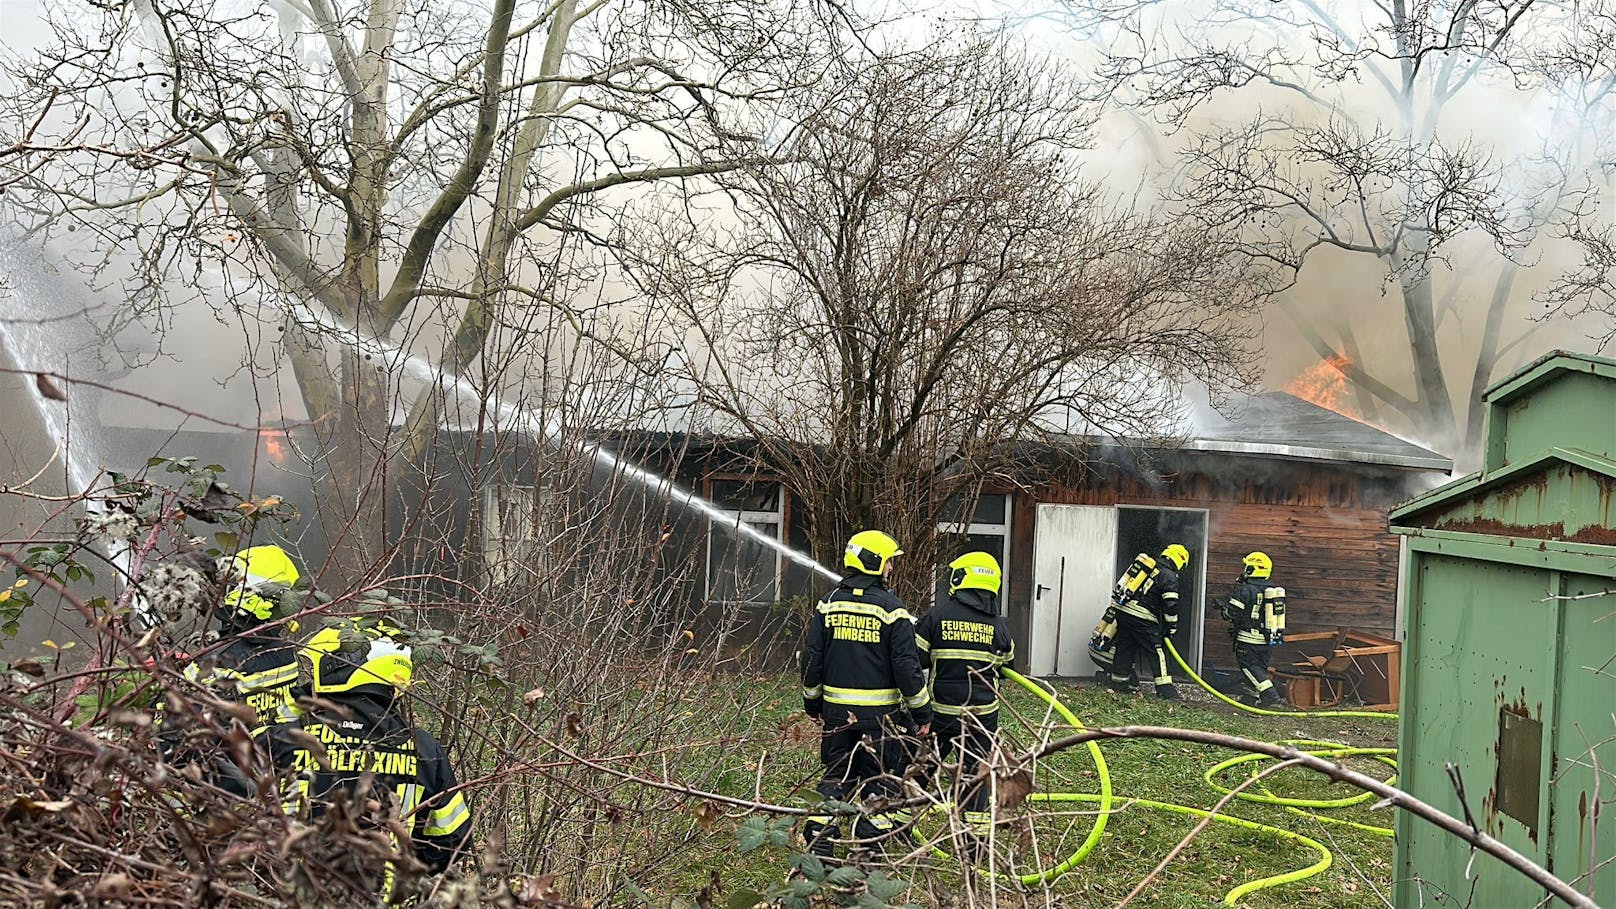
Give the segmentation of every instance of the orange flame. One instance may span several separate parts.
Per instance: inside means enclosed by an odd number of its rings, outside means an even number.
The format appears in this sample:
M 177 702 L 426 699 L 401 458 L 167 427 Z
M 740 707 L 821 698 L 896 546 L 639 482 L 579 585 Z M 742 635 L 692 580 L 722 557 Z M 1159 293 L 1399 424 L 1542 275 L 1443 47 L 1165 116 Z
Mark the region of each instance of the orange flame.
M 1345 357 L 1338 354 L 1323 359 L 1292 379 L 1282 390 L 1288 393 L 1317 405 L 1353 419 L 1364 419 L 1348 399 L 1349 390 L 1344 371 L 1352 362 Z
M 258 430 L 258 436 L 271 462 L 278 466 L 286 466 L 290 454 L 290 448 L 286 431 L 275 429 L 263 428 Z

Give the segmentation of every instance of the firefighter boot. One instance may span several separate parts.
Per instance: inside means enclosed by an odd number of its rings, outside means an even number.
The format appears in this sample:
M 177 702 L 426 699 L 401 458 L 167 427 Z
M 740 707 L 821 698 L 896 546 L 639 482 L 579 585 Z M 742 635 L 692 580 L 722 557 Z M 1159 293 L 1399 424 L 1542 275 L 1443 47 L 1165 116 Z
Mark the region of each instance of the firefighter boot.
M 840 835 L 838 827 L 827 818 L 811 818 L 803 824 L 803 835 L 810 853 L 822 859 L 835 859 L 835 841 Z
M 1173 683 L 1168 682 L 1155 684 L 1155 691 L 1158 698 L 1168 701 L 1182 701 L 1181 696 Z
M 1137 691 L 1137 684 L 1131 679 L 1120 678 L 1114 675 L 1107 675 L 1107 682 L 1110 689 L 1114 692 L 1126 695 L 1134 695 Z
M 1259 705 L 1266 708 L 1274 708 L 1283 706 L 1284 702 L 1277 690 L 1273 687 L 1269 687 L 1260 692 L 1259 697 Z
M 859 841 L 860 846 L 878 855 L 884 854 L 888 844 L 893 838 L 906 829 L 901 823 L 901 819 L 890 812 L 882 811 L 873 811 L 859 817 L 855 822 L 854 831 L 855 839 Z

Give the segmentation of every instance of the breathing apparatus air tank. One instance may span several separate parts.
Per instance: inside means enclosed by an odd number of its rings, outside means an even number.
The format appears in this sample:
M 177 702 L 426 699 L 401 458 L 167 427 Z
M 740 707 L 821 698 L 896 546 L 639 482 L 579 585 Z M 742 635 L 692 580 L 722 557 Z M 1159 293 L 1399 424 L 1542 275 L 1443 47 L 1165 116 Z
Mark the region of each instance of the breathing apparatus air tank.
M 1118 614 L 1116 606 L 1110 606 L 1105 612 L 1092 633 L 1088 646 L 1092 661 L 1102 669 L 1109 669 L 1113 662 L 1116 635 L 1118 626 Z
M 1285 627 L 1286 593 L 1284 587 L 1274 586 L 1265 589 L 1263 595 L 1263 627 L 1270 645 L 1278 645 L 1283 643 Z
M 1137 599 L 1148 587 L 1149 581 L 1158 573 L 1157 564 L 1154 558 L 1144 553 L 1139 553 L 1116 583 L 1112 598 L 1113 604 L 1120 605 L 1130 600 Z

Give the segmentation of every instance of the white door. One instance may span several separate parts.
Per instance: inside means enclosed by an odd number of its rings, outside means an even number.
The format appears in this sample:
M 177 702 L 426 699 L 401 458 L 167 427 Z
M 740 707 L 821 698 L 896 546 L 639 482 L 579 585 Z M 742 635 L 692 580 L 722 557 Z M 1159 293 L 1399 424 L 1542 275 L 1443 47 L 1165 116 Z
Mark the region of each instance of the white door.
M 1031 675 L 1090 676 L 1097 668 L 1088 657 L 1087 642 L 1106 607 L 1116 578 L 1112 577 L 1118 524 L 1115 507 L 1038 504 L 1034 548 L 1035 568 L 1028 666 Z

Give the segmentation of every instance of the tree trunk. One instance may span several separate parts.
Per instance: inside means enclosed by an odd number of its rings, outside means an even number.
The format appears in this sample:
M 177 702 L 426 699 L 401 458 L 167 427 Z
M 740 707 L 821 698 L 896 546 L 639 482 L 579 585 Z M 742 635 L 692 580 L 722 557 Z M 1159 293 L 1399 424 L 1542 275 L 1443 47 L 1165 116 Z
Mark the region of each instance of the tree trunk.
M 318 436 L 326 469 L 316 465 L 316 506 L 324 537 L 326 566 L 319 583 L 330 589 L 352 589 L 388 567 L 387 500 L 389 492 L 390 420 L 391 410 L 385 371 L 374 359 L 351 347 L 340 352 L 342 400 L 334 412 L 317 418 Z M 319 553 L 305 553 L 312 567 L 318 563 Z
M 1465 424 L 1465 451 L 1479 451 L 1483 409 L 1482 394 L 1492 377 L 1497 361 L 1504 314 L 1519 268 L 1514 262 L 1506 260 L 1494 286 L 1472 377 Z
M 1427 249 L 1424 239 L 1409 243 L 1412 255 L 1394 254 L 1391 263 L 1398 276 L 1403 295 L 1403 303 L 1419 410 L 1425 415 L 1426 425 L 1418 427 L 1440 450 L 1452 452 L 1458 443 L 1454 411 L 1445 377 L 1436 336 L 1434 298 L 1428 265 L 1425 261 Z

